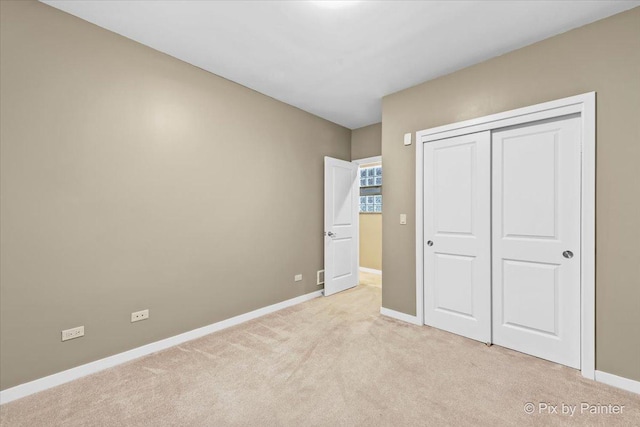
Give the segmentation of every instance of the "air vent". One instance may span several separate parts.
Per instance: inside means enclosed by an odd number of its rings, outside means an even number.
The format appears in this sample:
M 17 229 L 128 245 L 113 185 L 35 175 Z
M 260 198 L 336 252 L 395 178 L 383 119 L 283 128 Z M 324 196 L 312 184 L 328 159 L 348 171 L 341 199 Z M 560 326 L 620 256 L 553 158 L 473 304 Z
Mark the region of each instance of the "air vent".
M 321 285 L 324 284 L 324 270 L 321 270 L 317 271 L 317 285 Z

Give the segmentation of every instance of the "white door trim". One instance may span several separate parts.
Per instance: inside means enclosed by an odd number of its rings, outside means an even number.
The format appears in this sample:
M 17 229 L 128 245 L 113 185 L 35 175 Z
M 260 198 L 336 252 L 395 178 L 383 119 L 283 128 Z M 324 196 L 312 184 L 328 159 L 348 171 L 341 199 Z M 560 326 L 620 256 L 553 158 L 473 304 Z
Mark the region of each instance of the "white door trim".
M 581 146 L 582 150 L 581 167 L 581 251 L 582 255 L 581 274 L 581 372 L 584 377 L 595 379 L 595 204 L 596 112 L 595 108 L 596 96 L 595 91 L 579 95 L 504 112 L 416 132 L 416 288 L 416 317 L 424 325 L 424 284 L 423 275 L 424 269 L 423 190 L 423 143 L 486 130 L 491 130 L 576 113 L 581 114 Z
M 382 156 L 375 156 L 373 157 L 364 158 L 360 159 L 356 159 L 352 160 L 352 163 L 355 163 L 359 165 L 374 163 L 382 162 Z

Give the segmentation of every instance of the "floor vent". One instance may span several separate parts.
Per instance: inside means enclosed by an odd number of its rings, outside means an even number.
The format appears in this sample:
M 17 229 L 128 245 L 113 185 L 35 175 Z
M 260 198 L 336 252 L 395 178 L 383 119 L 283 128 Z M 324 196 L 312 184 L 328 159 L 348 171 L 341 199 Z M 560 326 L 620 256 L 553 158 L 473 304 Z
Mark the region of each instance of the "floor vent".
M 318 270 L 317 273 L 317 285 L 321 285 L 324 284 L 324 270 Z

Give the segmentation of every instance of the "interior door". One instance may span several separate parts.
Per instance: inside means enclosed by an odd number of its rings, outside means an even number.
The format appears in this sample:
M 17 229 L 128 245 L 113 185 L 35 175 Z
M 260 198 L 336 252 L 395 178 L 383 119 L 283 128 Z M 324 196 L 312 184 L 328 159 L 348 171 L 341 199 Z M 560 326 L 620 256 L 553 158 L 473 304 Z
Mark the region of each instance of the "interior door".
M 580 368 L 580 151 L 580 117 L 540 122 L 497 131 L 492 134 L 493 168 L 493 336 L 494 343 L 575 368 Z
M 324 228 L 324 247 L 325 281 L 324 295 L 327 296 L 339 292 L 357 285 L 359 280 L 358 211 L 359 192 L 358 165 L 353 163 L 328 157 L 325 157 Z
M 424 150 L 424 281 L 425 285 L 424 302 L 425 324 L 484 342 L 491 342 L 490 214 L 490 131 L 425 143 Z

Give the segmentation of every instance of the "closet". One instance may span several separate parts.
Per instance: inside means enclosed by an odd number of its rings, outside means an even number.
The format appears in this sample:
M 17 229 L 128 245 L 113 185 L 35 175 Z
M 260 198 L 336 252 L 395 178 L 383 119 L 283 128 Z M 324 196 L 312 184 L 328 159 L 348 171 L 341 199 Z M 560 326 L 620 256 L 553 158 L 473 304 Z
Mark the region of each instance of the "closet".
M 532 119 L 523 123 L 485 126 L 485 130 L 438 139 L 434 135 L 422 145 L 422 209 L 423 303 L 425 324 L 477 340 L 506 347 L 575 368 L 581 368 L 581 176 L 582 118 L 579 112 L 537 120 Z

